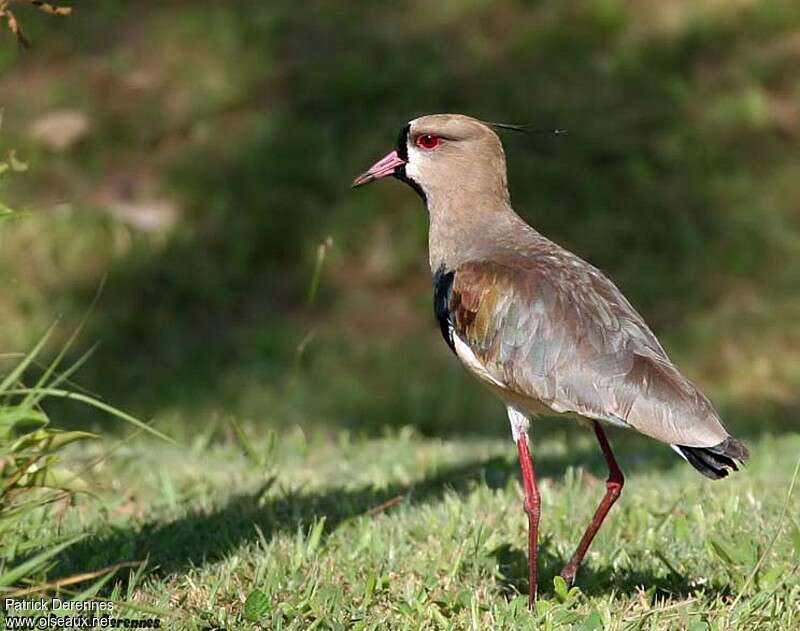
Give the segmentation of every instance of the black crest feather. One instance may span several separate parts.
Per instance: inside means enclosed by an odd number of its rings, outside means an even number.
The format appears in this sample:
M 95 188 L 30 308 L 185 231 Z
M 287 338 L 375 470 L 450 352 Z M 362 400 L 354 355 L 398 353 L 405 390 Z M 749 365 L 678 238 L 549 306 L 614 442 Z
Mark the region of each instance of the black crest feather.
M 485 124 L 497 131 L 511 131 L 521 133 L 548 134 L 557 135 L 565 134 L 567 130 L 558 128 L 550 129 L 540 129 L 532 127 L 530 124 L 516 124 L 492 122 L 485 121 Z

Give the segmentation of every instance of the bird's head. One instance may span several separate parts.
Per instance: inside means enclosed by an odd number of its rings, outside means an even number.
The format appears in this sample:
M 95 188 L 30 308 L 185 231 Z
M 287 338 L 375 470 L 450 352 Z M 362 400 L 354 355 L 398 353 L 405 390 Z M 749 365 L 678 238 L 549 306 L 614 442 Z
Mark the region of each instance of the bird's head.
M 430 201 L 432 196 L 460 191 L 464 193 L 491 194 L 507 197 L 506 163 L 502 144 L 490 125 L 468 116 L 451 114 L 438 114 L 424 116 L 411 121 L 401 129 L 396 148 L 355 179 L 353 186 L 358 187 L 388 176 L 393 176 L 409 184 L 424 198 Z

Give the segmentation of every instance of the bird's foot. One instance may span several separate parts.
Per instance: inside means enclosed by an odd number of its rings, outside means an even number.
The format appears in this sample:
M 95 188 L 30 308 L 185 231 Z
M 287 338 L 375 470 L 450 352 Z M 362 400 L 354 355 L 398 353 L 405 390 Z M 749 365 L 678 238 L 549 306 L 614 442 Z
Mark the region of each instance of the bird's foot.
M 573 586 L 577 569 L 567 565 L 562 570 L 559 575 L 563 578 L 569 588 Z
M 528 603 L 529 609 L 534 610 L 538 596 L 538 585 L 533 585 L 532 588 L 529 588 L 529 598 Z

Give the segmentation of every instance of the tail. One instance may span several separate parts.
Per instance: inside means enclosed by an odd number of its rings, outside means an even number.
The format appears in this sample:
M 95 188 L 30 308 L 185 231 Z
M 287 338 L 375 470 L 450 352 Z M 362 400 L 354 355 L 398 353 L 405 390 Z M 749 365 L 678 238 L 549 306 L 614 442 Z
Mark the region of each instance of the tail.
M 737 461 L 741 463 L 749 458 L 749 452 L 743 443 L 729 436 L 726 440 L 713 447 L 690 447 L 678 445 L 671 445 L 677 452 L 702 474 L 712 479 L 720 479 L 726 477 L 731 470 L 738 471 Z

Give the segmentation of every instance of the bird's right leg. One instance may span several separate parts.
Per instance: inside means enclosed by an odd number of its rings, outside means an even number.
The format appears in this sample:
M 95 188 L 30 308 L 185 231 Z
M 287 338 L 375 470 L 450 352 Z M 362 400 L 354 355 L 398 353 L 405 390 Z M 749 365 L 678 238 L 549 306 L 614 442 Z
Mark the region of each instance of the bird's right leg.
M 595 515 L 586 530 L 575 552 L 567 564 L 562 570 L 561 575 L 568 585 L 572 585 L 578 569 L 588 549 L 609 511 L 620 495 L 624 484 L 624 475 L 620 469 L 608 442 L 606 435 L 599 422 L 592 421 L 593 426 L 597 439 L 607 463 L 609 474 L 606 484 L 606 493 L 596 511 Z
M 532 606 L 536 600 L 538 589 L 538 573 L 537 569 L 538 555 L 538 532 L 540 513 L 540 500 L 533 461 L 530 454 L 527 430 L 529 422 L 526 417 L 513 408 L 507 408 L 512 427 L 512 433 L 518 449 L 524 492 L 524 509 L 528 516 L 529 535 L 528 548 L 529 601 Z

